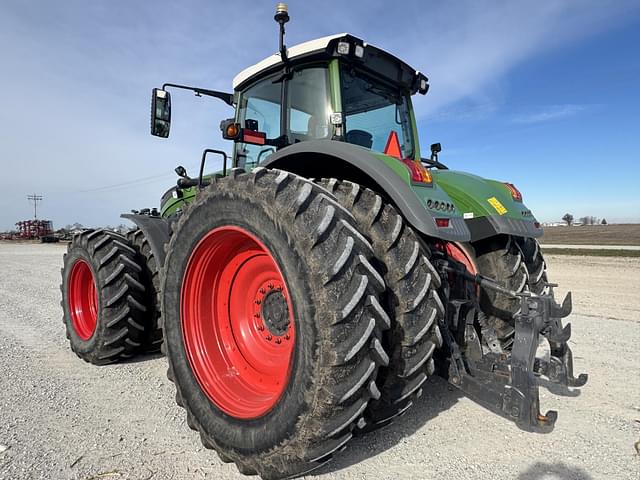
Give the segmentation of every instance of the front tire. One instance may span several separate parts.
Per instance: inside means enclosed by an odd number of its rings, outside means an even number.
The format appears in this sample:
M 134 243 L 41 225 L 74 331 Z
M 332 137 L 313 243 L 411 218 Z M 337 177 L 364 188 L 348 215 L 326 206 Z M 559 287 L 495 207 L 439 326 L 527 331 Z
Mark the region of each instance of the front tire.
M 177 403 L 186 409 L 188 424 L 200 433 L 204 446 L 215 449 L 224 461 L 235 462 L 242 474 L 258 474 L 267 479 L 290 477 L 318 468 L 349 441 L 370 400 L 381 395 L 374 381 L 379 367 L 389 362 L 381 344 L 382 332 L 387 329 L 389 320 L 377 300 L 385 284 L 368 260 L 373 256 L 370 245 L 353 226 L 349 214 L 321 188 L 291 173 L 259 168 L 250 174 L 234 169 L 229 177 L 214 181 L 183 214 L 170 241 L 164 270 L 162 307 L 169 378 L 175 383 Z
M 142 270 L 135 258 L 135 251 L 123 236 L 106 230 L 87 230 L 73 237 L 63 260 L 61 292 L 62 296 L 63 320 L 72 350 L 85 361 L 98 365 L 103 365 L 131 357 L 139 352 L 144 332 L 143 324 L 145 312 L 144 301 L 145 290 L 140 275 Z
M 163 340 L 163 335 L 160 318 L 161 314 L 160 293 L 160 267 L 157 262 L 150 245 L 142 230 L 136 229 L 131 231 L 127 234 L 127 238 L 131 246 L 137 251 L 136 260 L 142 269 L 140 275 L 146 291 L 145 298 L 145 302 L 146 312 L 144 324 L 145 332 L 142 344 L 142 351 L 149 353 L 160 352 Z

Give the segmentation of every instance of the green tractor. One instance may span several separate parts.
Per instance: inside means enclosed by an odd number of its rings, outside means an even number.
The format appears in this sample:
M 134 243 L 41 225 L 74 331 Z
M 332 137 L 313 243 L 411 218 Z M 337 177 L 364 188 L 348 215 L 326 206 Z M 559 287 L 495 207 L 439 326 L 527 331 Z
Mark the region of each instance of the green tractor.
M 235 76 L 232 94 L 170 83 L 152 91 L 151 134 L 167 138 L 171 119 L 170 87 L 224 100 L 236 114 L 221 123 L 222 136 L 234 143 L 229 166 L 225 151 L 205 149 L 198 176 L 192 178 L 179 166 L 177 185 L 162 196 L 160 207 L 123 215 L 138 226 L 127 237 L 103 230 L 88 230 L 74 237 L 64 260 L 62 288 L 64 319 L 72 350 L 81 358 L 95 364 L 109 363 L 163 347 L 178 404 L 186 410 L 188 425 L 199 432 L 205 447 L 216 450 L 224 462 L 235 462 L 241 472 L 269 479 L 298 476 L 324 465 L 354 437 L 388 424 L 416 403 L 430 375 L 438 374 L 473 399 L 527 431 L 548 432 L 554 427 L 556 412 L 540 413 L 538 387 L 540 377 L 563 388 L 583 386 L 587 376 L 574 377 L 571 351 L 567 345 L 571 330 L 560 321 L 571 312 L 571 298 L 556 304 L 537 240 L 543 231 L 514 185 L 448 169 L 438 158 L 439 144 L 432 145 L 429 158 L 422 158 L 411 97 L 429 91 L 428 78 L 391 54 L 348 34 L 329 36 L 288 48 L 284 44 L 284 27 L 289 18 L 285 5 L 279 3 L 275 17 L 280 27 L 280 51 Z M 211 154 L 223 157 L 222 171 L 205 175 L 205 162 Z

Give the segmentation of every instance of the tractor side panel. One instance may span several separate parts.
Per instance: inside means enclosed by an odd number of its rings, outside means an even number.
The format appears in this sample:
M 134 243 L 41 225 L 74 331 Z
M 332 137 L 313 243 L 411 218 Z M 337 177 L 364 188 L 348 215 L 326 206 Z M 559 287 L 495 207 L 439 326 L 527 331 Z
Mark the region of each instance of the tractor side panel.
M 532 213 L 524 203 L 515 201 L 512 197 L 509 189 L 501 182 L 485 179 L 469 173 L 447 170 L 432 171 L 436 183 L 447 192 L 463 215 L 471 234 L 471 240 L 474 241 L 498 234 L 508 234 L 525 237 L 538 237 L 543 234 L 543 230 Z
M 460 212 L 453 210 L 454 201 L 434 182 L 433 186 L 412 185 L 408 169 L 396 159 L 382 154 L 376 154 L 365 148 L 342 142 L 327 140 L 316 140 L 303 142 L 284 148 L 270 156 L 263 166 L 269 168 L 277 168 L 289 171 L 308 178 L 337 178 L 363 184 L 373 189 L 390 200 L 414 228 L 425 235 L 450 241 L 464 242 L 470 240 L 470 234 Z M 435 221 L 435 217 L 449 219 L 448 227 L 438 227 Z M 434 209 L 436 202 L 440 205 L 452 205 L 451 209 L 442 208 Z
M 184 208 L 184 206 L 194 200 L 195 198 L 197 188 L 193 187 L 184 189 L 180 189 L 176 187 L 173 187 L 166 192 L 161 196 L 160 209 L 161 217 L 166 218 L 175 214 L 178 209 Z

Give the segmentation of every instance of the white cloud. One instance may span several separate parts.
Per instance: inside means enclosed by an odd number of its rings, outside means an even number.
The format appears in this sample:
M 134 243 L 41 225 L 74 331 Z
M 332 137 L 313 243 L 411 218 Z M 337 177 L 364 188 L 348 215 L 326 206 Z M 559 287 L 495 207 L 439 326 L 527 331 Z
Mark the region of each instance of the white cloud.
M 513 122 L 523 124 L 543 123 L 544 122 L 558 120 L 573 116 L 585 111 L 590 107 L 586 105 L 581 105 L 568 104 L 564 105 L 552 105 L 536 109 L 536 111 L 519 114 L 513 117 Z

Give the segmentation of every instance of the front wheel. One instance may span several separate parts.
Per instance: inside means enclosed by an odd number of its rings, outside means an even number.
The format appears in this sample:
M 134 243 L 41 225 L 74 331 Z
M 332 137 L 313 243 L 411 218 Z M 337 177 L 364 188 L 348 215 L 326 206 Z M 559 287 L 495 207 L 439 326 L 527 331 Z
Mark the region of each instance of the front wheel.
M 72 350 L 81 358 L 90 363 L 101 365 L 128 358 L 139 352 L 144 334 L 145 288 L 141 279 L 141 266 L 136 262 L 135 251 L 123 236 L 104 230 L 87 230 L 73 237 L 63 260 L 61 292 L 62 296 L 63 320 Z
M 251 175 L 234 169 L 231 176 L 214 182 L 181 217 L 169 245 L 163 280 L 163 314 L 166 352 L 169 363 L 168 376 L 176 385 L 178 403 L 186 409 L 188 424 L 200 433 L 204 446 L 217 450 L 223 460 L 235 463 L 243 474 L 259 474 L 264 478 L 285 478 L 318 468 L 349 441 L 370 400 L 380 396 L 375 380 L 378 368 L 389 361 L 380 342 L 389 321 L 377 300 L 384 288 L 384 281 L 371 265 L 372 249 L 351 223 L 350 215 L 321 188 L 290 173 L 258 168 Z

